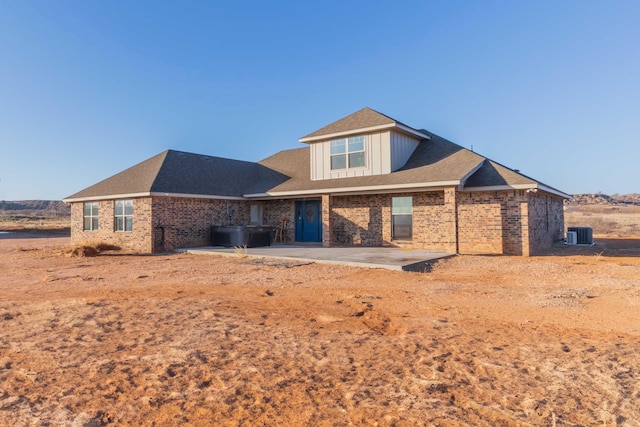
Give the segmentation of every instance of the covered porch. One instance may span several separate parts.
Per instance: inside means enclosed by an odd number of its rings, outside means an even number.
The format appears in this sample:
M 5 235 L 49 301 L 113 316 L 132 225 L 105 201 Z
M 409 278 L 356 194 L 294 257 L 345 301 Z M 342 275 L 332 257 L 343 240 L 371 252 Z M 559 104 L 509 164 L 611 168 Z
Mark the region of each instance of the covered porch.
M 285 199 L 254 201 L 261 206 L 252 209 L 260 212 L 264 224 L 275 225 L 276 229 L 285 221 L 283 231 L 275 241 L 279 243 L 321 243 L 326 247 L 388 247 L 421 248 L 430 253 L 457 253 L 457 196 L 455 188 L 444 188 L 431 191 L 371 194 L 322 194 L 313 196 Z M 399 216 L 394 207 L 395 199 L 408 199 L 409 206 Z M 407 231 L 406 235 L 398 233 L 397 221 L 400 217 L 408 219 L 404 225 Z

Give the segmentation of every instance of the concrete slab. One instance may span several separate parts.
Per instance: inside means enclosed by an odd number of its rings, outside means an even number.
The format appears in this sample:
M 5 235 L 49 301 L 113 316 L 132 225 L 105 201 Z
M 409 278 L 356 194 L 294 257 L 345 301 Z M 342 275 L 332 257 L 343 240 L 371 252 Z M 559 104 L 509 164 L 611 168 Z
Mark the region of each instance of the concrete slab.
M 193 254 L 209 254 L 227 256 L 236 256 L 240 253 L 244 256 L 256 258 L 270 258 L 308 262 L 314 262 L 328 264 L 335 264 L 371 268 L 382 268 L 391 270 L 425 272 L 430 271 L 432 264 L 437 260 L 453 256 L 452 253 L 434 252 L 418 249 L 410 249 L 379 247 L 328 247 L 301 245 L 273 245 L 268 247 L 243 248 L 205 247 L 180 249 L 179 252 L 185 252 Z

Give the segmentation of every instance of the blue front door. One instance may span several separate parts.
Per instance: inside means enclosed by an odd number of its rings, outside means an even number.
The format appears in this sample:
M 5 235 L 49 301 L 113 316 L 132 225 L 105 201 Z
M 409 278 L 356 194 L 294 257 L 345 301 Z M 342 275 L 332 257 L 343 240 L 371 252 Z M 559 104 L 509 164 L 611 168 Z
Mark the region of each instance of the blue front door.
M 321 242 L 322 238 L 321 201 L 297 201 L 295 206 L 296 212 L 295 240 L 302 242 Z

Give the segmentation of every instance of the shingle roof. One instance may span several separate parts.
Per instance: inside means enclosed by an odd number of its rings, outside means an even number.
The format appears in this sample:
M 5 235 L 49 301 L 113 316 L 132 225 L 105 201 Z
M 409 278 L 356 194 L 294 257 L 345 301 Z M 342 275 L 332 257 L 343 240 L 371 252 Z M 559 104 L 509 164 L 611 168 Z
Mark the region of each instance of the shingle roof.
M 79 199 L 103 196 L 113 196 L 146 193 L 163 193 L 237 197 L 241 197 L 249 190 L 263 191 L 287 179 L 277 172 L 266 168 L 256 163 L 170 150 L 168 150 L 66 198 L 68 199 Z
M 539 184 L 563 196 L 565 194 L 425 130 L 415 130 L 369 108 L 365 108 L 306 136 L 325 135 L 352 129 L 382 125 L 402 125 L 418 136 L 425 136 L 402 168 L 390 174 L 311 181 L 310 170 L 310 147 L 282 151 L 257 163 L 183 152 L 168 150 L 68 197 L 65 201 L 72 201 L 143 194 L 176 194 L 216 197 L 238 197 L 293 194 L 304 195 L 322 192 L 333 193 L 343 191 L 357 192 L 364 189 L 371 190 L 377 188 L 420 188 L 455 185 L 462 185 L 467 188 L 516 186 L 535 186 Z
M 169 151 L 165 151 L 157 155 L 123 171 L 113 176 L 99 182 L 79 192 L 67 197 L 66 199 L 71 199 L 122 194 L 131 194 L 149 192 L 157 175 L 161 168 Z
M 550 192 L 569 198 L 569 195 L 555 188 L 551 187 L 523 174 L 518 171 L 511 169 L 489 159 L 486 159 L 483 165 L 472 175 L 467 180 L 464 187 L 466 189 L 473 190 L 474 188 L 499 187 L 507 186 L 511 187 L 524 186 L 531 188 L 541 187 Z
M 503 166 L 490 160 L 486 160 L 480 169 L 473 174 L 466 182 L 465 187 L 469 188 L 478 187 L 514 185 L 536 184 L 537 181 Z
M 160 193 L 228 197 L 272 194 L 276 196 L 286 193 L 316 193 L 320 191 L 335 192 L 347 188 L 357 191 L 358 187 L 366 188 L 416 184 L 416 187 L 447 183 L 451 185 L 464 184 L 464 188 L 525 185 L 534 185 L 538 182 L 425 130 L 432 140 L 421 142 L 405 165 L 399 170 L 389 174 L 312 181 L 310 177 L 310 147 L 282 151 L 257 163 L 168 150 L 66 198 L 67 201 L 103 197 L 115 197 L 136 194 Z
M 456 182 L 460 183 L 464 188 L 516 186 L 534 186 L 541 185 L 550 190 L 554 190 L 560 194 L 565 194 L 533 179 L 497 163 L 448 140 L 425 130 L 419 130 L 431 138 L 420 143 L 404 166 L 400 169 L 389 174 L 311 181 L 310 176 L 310 148 L 304 148 L 282 151 L 259 162 L 264 166 L 291 178 L 271 188 L 268 192 L 275 195 L 286 193 L 316 193 L 323 190 L 329 193 L 348 188 L 351 191 L 357 191 L 357 187 L 366 188 L 416 184 L 416 187 Z
M 358 111 L 332 123 L 324 127 L 301 138 L 302 139 L 310 138 L 366 128 L 385 125 L 394 125 L 398 123 L 397 121 L 387 116 L 367 107 L 366 107 Z
M 303 148 L 283 151 L 259 162 L 264 166 L 289 176 L 288 180 L 270 189 L 268 193 L 300 192 L 298 191 L 337 190 L 341 188 L 386 186 L 405 184 L 416 184 L 452 182 L 458 182 L 464 179 L 484 162 L 485 158 L 445 139 L 432 134 L 428 133 L 433 139 L 420 143 L 404 167 L 397 171 L 390 174 L 322 180 L 310 180 L 310 167 L 309 148 Z

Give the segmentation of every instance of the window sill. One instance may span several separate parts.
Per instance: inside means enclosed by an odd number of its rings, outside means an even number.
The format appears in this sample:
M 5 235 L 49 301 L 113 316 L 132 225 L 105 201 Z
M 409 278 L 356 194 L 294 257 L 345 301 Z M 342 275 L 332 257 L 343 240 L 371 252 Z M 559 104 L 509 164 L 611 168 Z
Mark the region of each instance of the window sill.
M 365 166 L 363 167 L 344 168 L 338 169 L 330 169 L 330 172 L 350 171 L 362 171 L 367 170 L 369 169 Z

